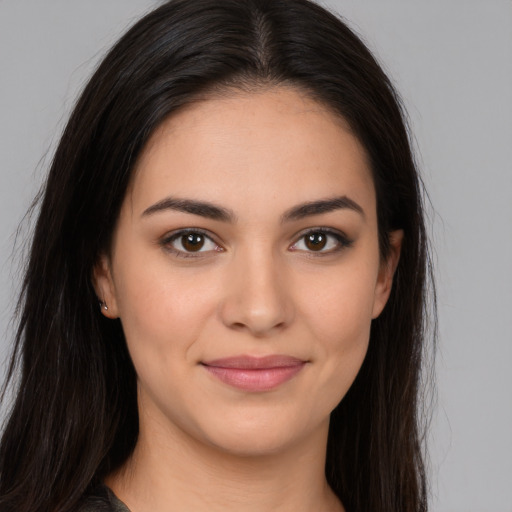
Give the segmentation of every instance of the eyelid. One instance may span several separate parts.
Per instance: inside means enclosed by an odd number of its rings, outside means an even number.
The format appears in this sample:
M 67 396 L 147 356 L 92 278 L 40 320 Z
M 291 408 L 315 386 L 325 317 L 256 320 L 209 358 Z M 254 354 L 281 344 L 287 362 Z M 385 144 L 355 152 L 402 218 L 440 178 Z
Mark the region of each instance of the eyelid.
M 309 257 L 332 255 L 352 246 L 354 241 L 350 238 L 342 231 L 328 227 L 313 227 L 302 231 L 295 235 L 295 242 L 291 245 L 289 250 L 294 251 L 301 251 Z M 318 251 L 297 249 L 295 247 L 306 235 L 315 233 L 321 233 L 333 237 L 337 240 L 338 244 L 337 248 L 326 250 L 327 251 L 322 250 Z
M 208 231 L 201 228 L 182 228 L 170 232 L 163 236 L 158 242 L 165 250 L 178 257 L 185 258 L 197 258 L 204 257 L 212 252 L 221 252 L 225 249 L 216 241 L 214 236 Z M 180 237 L 188 235 L 189 234 L 198 234 L 202 235 L 216 245 L 216 249 L 203 251 L 189 252 L 177 249 L 170 244 Z

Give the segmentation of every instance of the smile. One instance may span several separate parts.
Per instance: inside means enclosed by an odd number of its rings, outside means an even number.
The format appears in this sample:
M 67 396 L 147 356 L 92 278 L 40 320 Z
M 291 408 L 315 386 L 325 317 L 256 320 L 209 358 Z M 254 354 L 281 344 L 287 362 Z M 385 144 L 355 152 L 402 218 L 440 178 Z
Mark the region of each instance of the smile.
M 260 357 L 240 356 L 209 361 L 201 363 L 204 368 L 212 375 L 224 383 L 241 390 L 253 392 L 258 392 L 269 391 L 276 388 L 287 381 L 291 379 L 301 371 L 307 362 L 293 357 L 280 355 Z

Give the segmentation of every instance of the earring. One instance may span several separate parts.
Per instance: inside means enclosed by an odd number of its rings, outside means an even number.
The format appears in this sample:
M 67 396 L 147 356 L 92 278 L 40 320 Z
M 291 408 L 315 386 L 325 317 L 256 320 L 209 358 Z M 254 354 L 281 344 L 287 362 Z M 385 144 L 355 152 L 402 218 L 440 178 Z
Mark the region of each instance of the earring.
M 106 311 L 108 310 L 108 307 L 105 301 L 101 301 L 100 299 L 99 303 L 100 309 L 102 309 Z

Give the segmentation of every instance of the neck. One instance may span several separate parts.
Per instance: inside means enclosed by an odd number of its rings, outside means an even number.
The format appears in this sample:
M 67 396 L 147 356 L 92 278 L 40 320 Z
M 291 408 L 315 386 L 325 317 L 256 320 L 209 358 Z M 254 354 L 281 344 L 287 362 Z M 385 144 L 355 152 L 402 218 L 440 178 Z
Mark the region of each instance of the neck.
M 343 511 L 343 507 L 327 484 L 324 473 L 326 444 L 328 425 L 324 425 L 306 439 L 275 453 L 251 455 L 234 455 L 216 447 L 199 442 L 178 430 L 172 433 L 146 429 L 141 425 L 139 440 L 132 456 L 118 472 L 110 476 L 106 482 L 120 499 L 125 502 L 132 512 L 192 510 L 196 512 L 227 512 L 243 510 L 247 512 L 326 512 Z

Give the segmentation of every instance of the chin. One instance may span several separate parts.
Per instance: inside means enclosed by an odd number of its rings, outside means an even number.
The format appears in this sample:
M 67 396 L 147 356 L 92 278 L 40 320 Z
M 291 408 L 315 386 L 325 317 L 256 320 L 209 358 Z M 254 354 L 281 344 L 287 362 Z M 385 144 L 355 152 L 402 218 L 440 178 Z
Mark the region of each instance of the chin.
M 204 433 L 208 444 L 226 454 L 245 458 L 250 457 L 260 457 L 276 455 L 285 452 L 298 444 L 307 442 L 308 439 L 315 437 L 318 432 L 325 434 L 328 430 L 328 419 L 317 426 L 308 425 L 306 419 L 292 418 L 277 418 L 275 414 L 270 414 L 267 418 L 257 417 L 240 417 L 232 421 L 226 418 L 220 425 L 215 425 L 211 421 L 208 426 L 208 431 Z
M 237 435 L 233 433 L 220 439 L 212 439 L 211 442 L 213 447 L 227 455 L 242 458 L 252 458 L 267 457 L 280 454 L 286 451 L 294 445 L 296 441 L 288 436 L 281 436 L 275 433 L 269 433 L 260 432 L 249 435 L 245 434 Z

